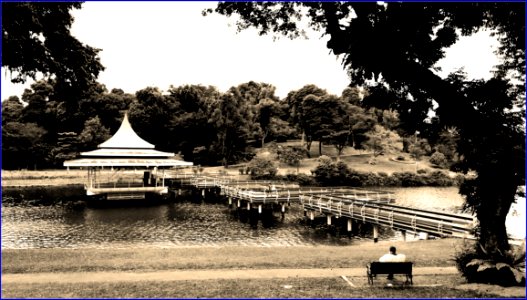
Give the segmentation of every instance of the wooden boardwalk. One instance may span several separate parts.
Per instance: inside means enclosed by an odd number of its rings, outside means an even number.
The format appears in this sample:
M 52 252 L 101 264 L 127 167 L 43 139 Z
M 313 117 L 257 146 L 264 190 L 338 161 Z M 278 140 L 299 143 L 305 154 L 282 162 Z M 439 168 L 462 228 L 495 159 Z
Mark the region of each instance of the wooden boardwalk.
M 348 231 L 351 231 L 352 220 L 373 224 L 375 240 L 378 233 L 378 226 L 388 227 L 404 232 L 424 233 L 436 236 L 449 236 L 467 238 L 474 238 L 474 229 L 477 223 L 476 219 L 473 215 L 421 209 L 396 205 L 393 193 L 381 191 L 347 187 L 301 187 L 297 184 L 288 182 L 268 181 L 237 181 L 223 175 L 202 175 L 185 173 L 187 174 L 171 174 L 164 178 L 178 187 L 189 187 L 200 191 L 204 198 L 207 191 L 212 191 L 227 199 L 229 205 L 233 205 L 239 209 L 257 209 L 260 214 L 264 208 L 272 208 L 276 205 L 281 206 L 282 215 L 285 211 L 285 206 L 294 203 L 302 206 L 306 214 L 312 221 L 316 216 L 325 215 L 330 225 L 332 218 L 346 218 L 348 222 Z

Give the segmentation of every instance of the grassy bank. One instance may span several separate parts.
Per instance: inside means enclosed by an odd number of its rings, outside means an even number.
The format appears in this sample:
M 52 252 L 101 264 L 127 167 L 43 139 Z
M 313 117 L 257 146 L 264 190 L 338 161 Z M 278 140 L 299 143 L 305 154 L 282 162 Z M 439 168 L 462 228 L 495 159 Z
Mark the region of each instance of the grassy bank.
M 2 170 L 2 188 L 7 187 L 39 186 L 75 185 L 80 185 L 84 184 L 84 179 L 87 175 L 86 170 L 74 170 L 59 169 L 55 170 L 38 170 L 34 171 L 28 170 L 17 170 L 13 171 L 7 170 Z
M 182 269 L 215 269 L 274 268 L 331 268 L 364 267 L 368 261 L 375 260 L 387 251 L 388 247 L 393 244 L 413 262 L 416 267 L 433 266 L 454 266 L 453 257 L 456 249 L 464 242 L 460 239 L 442 239 L 411 242 L 398 241 L 394 242 L 384 241 L 377 243 L 363 241 L 351 246 L 309 246 L 287 247 L 224 247 L 220 248 L 212 247 L 195 247 L 168 249 L 26 249 L 15 250 L 11 249 L 2 250 L 2 273 L 65 272 L 104 271 L 148 271 Z
M 365 264 L 385 253 L 388 246 L 393 244 L 413 262 L 416 268 L 428 266 L 445 267 L 454 265 L 452 258 L 456 250 L 463 242 L 460 238 L 411 242 L 392 242 L 382 241 L 378 243 L 366 242 L 349 246 L 263 247 L 227 247 L 223 248 L 203 247 L 167 249 L 45 249 L 2 250 L 2 274 L 45 272 L 74 272 L 101 271 L 152 272 L 166 270 L 258 269 L 289 268 L 364 268 Z M 458 289 L 466 285 L 464 279 L 458 274 L 414 275 L 414 286 L 403 288 L 395 282 L 394 287 L 386 287 L 384 277 L 378 278 L 373 286 L 368 285 L 366 276 L 350 277 L 353 287 L 341 277 L 252 279 L 181 280 L 171 281 L 141 280 L 130 282 L 113 281 L 96 283 L 11 283 L 2 285 L 2 296 L 9 298 L 54 298 L 58 297 L 75 298 L 469 298 L 502 297 L 522 297 L 522 288 L 503 292 L 504 288 L 489 286 L 466 289 Z
M 277 279 L 219 280 L 192 281 L 142 282 L 85 283 L 81 284 L 31 284 L 27 285 L 13 284 L 3 291 L 3 297 L 46 298 L 62 297 L 69 298 L 397 298 L 472 298 L 499 297 L 499 295 L 482 291 L 464 290 L 453 289 L 452 286 L 458 285 L 463 280 L 457 276 L 422 276 L 415 279 L 421 282 L 425 281 L 429 286 L 417 286 L 406 288 L 386 288 L 383 284 L 371 287 L 364 282 L 357 282 L 357 278 L 351 279 L 361 286 L 351 287 L 341 277 L 329 278 L 299 278 Z

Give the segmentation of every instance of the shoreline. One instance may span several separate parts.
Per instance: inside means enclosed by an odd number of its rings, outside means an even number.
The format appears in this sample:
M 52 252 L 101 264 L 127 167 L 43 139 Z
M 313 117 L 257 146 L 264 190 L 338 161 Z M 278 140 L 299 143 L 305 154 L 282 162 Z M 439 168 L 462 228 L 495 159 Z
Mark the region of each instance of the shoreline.
M 455 249 L 463 243 L 462 239 L 446 238 L 447 239 L 410 242 L 399 241 L 395 242 L 384 241 L 342 246 L 246 247 L 192 247 L 172 249 L 133 248 L 129 249 L 34 249 L 2 250 L 3 263 L 2 267 L 3 297 L 53 298 L 57 297 L 88 298 L 146 298 L 241 298 L 295 298 L 301 297 L 348 298 L 435 298 L 439 297 L 460 298 L 481 298 L 510 297 L 525 298 L 525 288 L 467 283 L 458 272 L 452 259 Z M 414 286 L 404 287 L 404 276 L 396 274 L 393 288 L 387 288 L 385 278 L 379 275 L 372 286 L 367 283 L 366 266 L 368 262 L 377 260 L 392 244 L 407 255 L 407 260 L 414 262 Z

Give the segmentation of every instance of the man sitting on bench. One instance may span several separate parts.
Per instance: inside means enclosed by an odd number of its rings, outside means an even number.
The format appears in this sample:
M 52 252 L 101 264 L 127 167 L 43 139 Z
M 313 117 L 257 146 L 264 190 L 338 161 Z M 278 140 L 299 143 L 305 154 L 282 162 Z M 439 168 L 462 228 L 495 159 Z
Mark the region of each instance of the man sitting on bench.
M 389 253 L 384 255 L 383 256 L 379 258 L 379 262 L 405 262 L 407 257 L 403 254 L 397 254 L 396 251 L 396 247 L 392 246 L 389 249 Z M 393 274 L 389 274 L 387 278 L 389 280 L 393 280 Z

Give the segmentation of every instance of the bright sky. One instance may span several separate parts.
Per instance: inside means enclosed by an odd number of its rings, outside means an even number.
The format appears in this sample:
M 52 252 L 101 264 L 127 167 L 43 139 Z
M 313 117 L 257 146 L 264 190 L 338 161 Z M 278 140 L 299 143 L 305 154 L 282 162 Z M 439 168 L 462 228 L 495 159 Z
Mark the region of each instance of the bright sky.
M 148 86 L 155 86 L 166 91 L 170 85 L 199 84 L 216 86 L 222 93 L 232 86 L 251 81 L 270 83 L 277 87 L 276 95 L 283 98 L 289 91 L 298 89 L 307 84 L 315 84 L 338 96 L 350 81 L 340 62 L 326 47 L 327 37 L 320 39 L 320 33 L 312 33 L 309 40 L 281 38 L 275 41 L 269 36 L 258 36 L 255 30 L 251 29 L 236 33 L 235 19 L 215 14 L 204 17 L 200 14 L 204 8 L 215 7 L 215 2 L 87 2 L 83 3 L 82 9 L 73 11 L 75 21 L 72 27 L 72 34 L 85 44 L 101 49 L 100 58 L 106 70 L 99 75 L 99 81 L 109 89 L 120 88 L 126 92 L 133 93 Z M 471 38 L 462 40 L 447 51 L 447 59 L 440 62 L 445 74 L 462 66 L 471 78 L 490 78 L 489 70 L 499 62 L 492 52 L 498 43 L 483 32 Z M 2 67 L 2 100 L 12 95 L 20 95 L 29 84 L 10 84 L 9 73 Z

